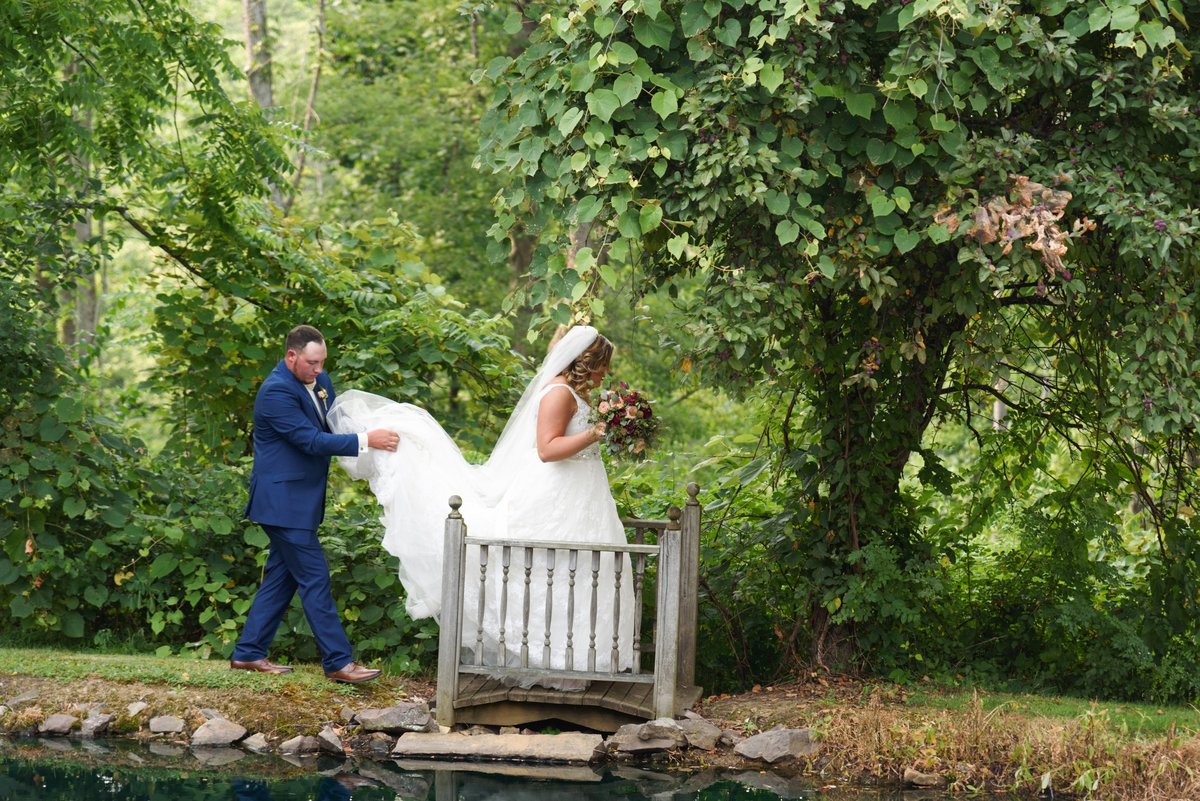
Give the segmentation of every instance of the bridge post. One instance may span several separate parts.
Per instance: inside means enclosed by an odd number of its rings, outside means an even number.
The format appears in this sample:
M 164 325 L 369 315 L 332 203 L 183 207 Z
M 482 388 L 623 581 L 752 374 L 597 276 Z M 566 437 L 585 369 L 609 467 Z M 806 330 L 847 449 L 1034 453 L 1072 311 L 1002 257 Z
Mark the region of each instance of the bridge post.
M 697 499 L 699 488 L 696 483 L 689 483 L 687 487 L 688 499 L 682 513 L 681 524 L 681 558 L 679 626 L 678 683 L 680 687 L 691 687 L 695 685 L 695 665 L 697 649 L 699 547 L 701 510 Z
M 455 703 L 458 693 L 458 680 L 462 633 L 463 601 L 463 586 L 466 527 L 459 510 L 462 504 L 461 498 L 456 495 L 449 499 L 451 511 L 446 520 L 443 563 L 442 596 L 440 618 L 438 669 L 435 710 L 438 722 L 444 726 L 452 726 L 455 721 Z
M 660 536 L 657 598 L 658 602 L 655 649 L 655 671 L 653 704 L 655 718 L 675 718 L 677 677 L 679 669 L 681 552 L 680 511 L 675 506 L 669 510 L 670 523 Z

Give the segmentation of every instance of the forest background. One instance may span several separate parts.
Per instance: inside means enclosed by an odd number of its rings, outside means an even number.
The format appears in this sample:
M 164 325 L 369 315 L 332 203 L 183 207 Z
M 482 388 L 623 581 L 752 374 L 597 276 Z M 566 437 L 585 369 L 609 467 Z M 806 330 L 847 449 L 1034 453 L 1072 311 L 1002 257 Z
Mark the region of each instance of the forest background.
M 227 657 L 258 583 L 266 537 L 243 519 L 252 397 L 291 324 L 307 320 L 328 335 L 337 384 L 425 405 L 470 453 L 485 454 L 555 325 L 587 318 L 619 344 L 615 376 L 655 397 L 664 435 L 647 461 L 608 465 L 622 512 L 657 517 L 697 480 L 704 505 L 699 682 L 718 692 L 827 669 L 1161 701 L 1200 698 L 1195 511 L 1197 370 L 1195 338 L 1198 132 L 1195 3 L 750 0 L 553 4 L 363 0 L 43 1 L 0 5 L 0 355 L 10 370 L 0 395 L 0 602 L 9 610 L 4 642 Z M 435 624 L 408 619 L 369 492 L 335 471 L 323 534 L 347 631 L 363 658 L 397 672 L 428 670 L 435 656 Z M 274 652 L 300 661 L 317 658 L 298 604 L 282 625 Z

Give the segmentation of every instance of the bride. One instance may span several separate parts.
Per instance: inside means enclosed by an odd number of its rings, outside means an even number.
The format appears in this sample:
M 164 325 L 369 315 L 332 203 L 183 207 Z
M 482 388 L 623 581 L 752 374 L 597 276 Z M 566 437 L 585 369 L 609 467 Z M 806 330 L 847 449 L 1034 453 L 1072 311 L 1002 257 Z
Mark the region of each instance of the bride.
M 356 390 L 340 393 L 327 418 L 333 432 L 346 433 L 383 427 L 401 434 L 396 452 L 372 451 L 360 457 L 341 457 L 343 466 L 355 478 L 365 478 L 383 509 L 384 549 L 399 558 L 399 576 L 407 594 L 406 608 L 411 618 L 439 617 L 444 527 L 451 494 L 463 498 L 461 512 L 471 537 L 597 544 L 626 544 L 627 540 L 609 488 L 598 444 L 604 435 L 603 423 L 591 424 L 586 394 L 599 385 L 609 370 L 614 346 L 591 326 L 575 326 L 552 347 L 510 417 L 488 460 L 482 465 L 469 464 L 435 419 L 421 408 Z M 590 646 L 594 644 L 595 671 L 619 671 L 631 668 L 633 619 L 632 575 L 627 554 L 622 556 L 618 597 L 614 600 L 614 554 L 602 553 L 593 633 L 591 564 L 580 554 L 573 621 L 566 621 L 567 551 L 556 550 L 550 664 L 542 664 L 546 589 L 546 552 L 538 553 L 529 583 L 524 578 L 523 549 L 514 548 L 504 626 L 500 626 L 500 553 L 491 548 L 484 618 L 484 665 L 519 666 L 524 594 L 529 587 L 529 668 L 588 670 Z M 462 646 L 470 653 L 476 647 L 479 548 L 468 548 Z M 613 635 L 619 638 L 618 664 L 612 666 Z M 614 621 L 614 605 L 619 606 L 619 621 Z M 501 653 L 500 632 L 507 632 Z

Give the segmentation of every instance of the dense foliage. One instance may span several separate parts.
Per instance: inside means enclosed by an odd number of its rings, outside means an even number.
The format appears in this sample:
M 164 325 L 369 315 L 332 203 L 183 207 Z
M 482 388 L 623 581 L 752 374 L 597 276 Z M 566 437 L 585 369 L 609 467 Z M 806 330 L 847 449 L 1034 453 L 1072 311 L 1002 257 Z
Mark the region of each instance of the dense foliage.
M 1188 700 L 1200 697 L 1195 466 L 1198 359 L 1194 343 L 1200 114 L 1194 0 L 998 0 L 606 0 L 574 4 L 355 0 L 322 6 L 270 3 L 273 34 L 321 28 L 325 50 L 271 36 L 280 109 L 245 104 L 240 48 L 175 0 L 51 1 L 0 6 L 0 354 L 9 368 L 0 415 L 0 598 L 15 639 L 225 655 L 243 620 L 264 560 L 262 531 L 242 520 L 252 397 L 292 322 L 311 321 L 328 334 L 335 380 L 426 404 L 469 449 L 487 449 L 521 379 L 511 322 L 492 313 L 540 305 L 553 322 L 588 316 L 618 343 L 616 375 L 654 400 L 663 440 L 644 462 L 609 465 L 621 512 L 659 517 L 690 479 L 704 487 L 700 681 L 722 691 L 845 659 L 899 680 L 963 676 L 1103 695 Z M 378 550 L 376 509 L 362 487 L 335 477 L 323 534 L 347 631 L 365 659 L 390 659 L 396 670 L 429 664 L 432 626 L 405 618 L 393 563 Z M 89 338 L 74 330 L 94 279 L 110 270 L 132 288 Z M 281 628 L 277 653 L 315 658 L 298 605 Z M 304 151 L 308 165 L 287 216 L 269 199 Z M 321 62 L 315 129 L 300 131 L 302 98 Z M 483 117 L 483 172 L 468 167 Z M 504 301 L 520 270 L 535 280 Z M 229 1 L 194 13 L 237 15 Z
M 286 166 L 280 134 L 254 107 L 233 102 L 221 84 L 235 72 L 214 26 L 199 23 L 176 3 L 60 3 L 6 5 L 0 17 L 5 103 L 0 115 L 0 284 L 5 300 L 0 336 L 10 369 L 0 457 L 1 600 L 15 623 L 8 637 L 152 643 L 204 653 L 227 653 L 244 618 L 265 558 L 263 533 L 240 519 L 245 500 L 249 416 L 257 383 L 281 355 L 283 333 L 299 319 L 322 326 L 334 347 L 330 368 L 360 387 L 423 400 L 451 424 L 470 418 L 481 438 L 512 395 L 516 361 L 496 320 L 465 311 L 412 254 L 414 235 L 394 214 L 346 225 L 286 222 L 261 198 Z M 148 278 L 154 289 L 152 380 L 117 395 L 89 379 L 95 355 L 64 348 L 59 336 L 74 282 L 107 264 L 126 236 L 144 239 L 160 257 Z M 343 613 L 364 657 L 391 656 L 402 666 L 419 654 L 428 627 L 405 618 L 393 565 L 379 552 L 372 504 L 352 490 L 336 506 L 327 541 Z M 151 454 L 121 418 L 150 405 L 167 446 Z M 289 636 L 304 627 L 297 609 L 281 638 L 280 650 L 311 657 L 311 638 Z
M 635 261 L 642 273 L 641 289 L 678 291 L 677 336 L 711 380 L 757 393 L 771 408 L 761 452 L 787 486 L 778 515 L 765 523 L 770 556 L 787 564 L 798 581 L 763 588 L 764 596 L 788 593 L 810 609 L 800 638 L 816 663 L 849 657 L 851 639 L 879 665 L 921 670 L 911 659 L 961 633 L 962 606 L 940 615 L 970 537 L 945 535 L 927 490 L 950 491 L 954 481 L 933 448 L 942 422 L 963 422 L 981 447 L 1014 454 L 1052 437 L 1084 465 L 1061 495 L 1039 493 L 1045 513 L 1018 514 L 1033 541 L 1015 551 L 1048 577 L 1048 564 L 1035 556 L 1048 540 L 1071 544 L 1051 552 L 1073 565 L 1055 599 L 1090 606 L 1088 563 L 1105 546 L 1115 513 L 1133 493 L 1157 541 L 1140 578 L 1151 600 L 1112 637 L 1134 636 L 1160 664 L 1180 641 L 1194 644 L 1196 583 L 1191 505 L 1199 355 L 1195 347 L 1199 118 L 1197 104 L 1195 2 L 1033 2 L 817 0 L 602 0 L 584 4 L 533 3 L 524 13 L 539 29 L 523 54 L 487 65 L 495 95 L 486 125 L 485 164 L 516 179 L 498 200 L 497 242 L 515 225 L 546 232 L 531 269 L 555 319 L 570 313 L 556 298 L 586 302 L 588 287 L 607 279 L 605 261 Z M 1045 597 L 1001 620 L 1016 627 L 1051 613 Z M 1005 404 L 1009 428 L 984 434 L 994 399 Z M 1080 644 L 1096 631 L 1094 615 L 1065 622 Z M 588 244 L 567 260 L 572 226 L 591 226 Z M 1009 588 L 1030 577 L 1003 564 L 992 580 Z M 1045 642 L 1071 632 L 1048 627 Z

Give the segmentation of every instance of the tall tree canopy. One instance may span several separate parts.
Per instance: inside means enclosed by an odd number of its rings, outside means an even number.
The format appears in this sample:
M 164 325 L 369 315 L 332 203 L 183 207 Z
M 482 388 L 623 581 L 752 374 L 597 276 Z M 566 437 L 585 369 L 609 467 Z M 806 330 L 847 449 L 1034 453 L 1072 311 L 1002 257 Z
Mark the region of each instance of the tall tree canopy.
M 793 478 L 781 557 L 810 578 L 812 655 L 820 662 L 857 621 L 861 642 L 897 644 L 919 613 L 938 553 L 901 487 L 915 453 L 923 457 L 920 481 L 944 487 L 945 472 L 924 445 L 934 422 L 960 419 L 980 432 L 979 408 L 1001 399 L 1014 427 L 1030 420 L 1032 436 L 1061 435 L 1105 492 L 1138 492 L 1159 531 L 1155 599 L 1176 632 L 1188 628 L 1196 592 L 1192 519 L 1200 350 L 1196 345 L 1200 217 L 1200 96 L 1194 58 L 1200 3 L 1187 0 L 687 0 L 598 0 L 531 4 L 524 14 L 538 26 L 530 47 L 514 59 L 495 59 L 485 71 L 495 88 L 481 159 L 514 179 L 498 200 L 497 242 L 517 226 L 544 233 L 532 270 L 547 297 L 587 302 L 587 285 L 604 277 L 603 256 L 639 264 L 645 292 L 665 286 L 678 295 L 677 335 L 713 381 L 775 393 L 780 400 L 771 431 L 774 456 Z M 567 261 L 569 231 L 591 223 L 593 242 Z

